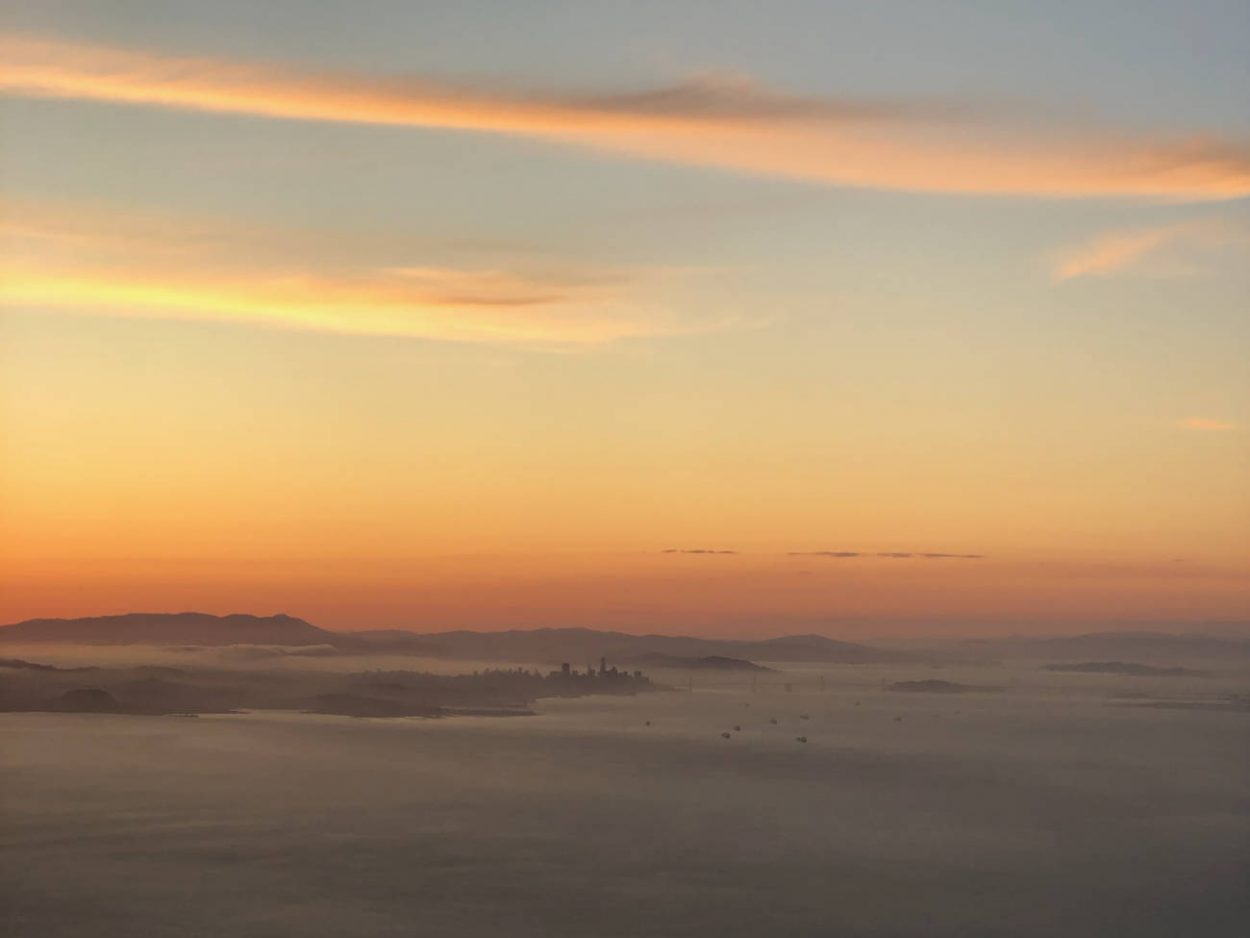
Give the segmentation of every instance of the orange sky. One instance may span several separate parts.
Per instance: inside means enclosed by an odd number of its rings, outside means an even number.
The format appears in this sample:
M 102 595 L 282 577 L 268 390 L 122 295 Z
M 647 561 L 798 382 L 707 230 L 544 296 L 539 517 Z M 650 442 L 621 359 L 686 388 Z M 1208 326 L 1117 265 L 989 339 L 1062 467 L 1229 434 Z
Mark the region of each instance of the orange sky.
M 823 52 L 800 68 L 742 37 L 723 62 L 688 62 L 655 31 L 647 55 L 512 37 L 500 50 L 508 69 L 445 38 L 420 50 L 375 23 L 354 23 L 334 50 L 289 37 L 167 24 L 102 34 L 49 11 L 0 41 L 8 101 L 0 250 L 0 620 L 147 610 L 286 612 L 334 628 L 586 625 L 675 633 L 917 635 L 1250 621 L 1250 370 L 1245 367 L 1250 132 L 1231 93 L 1182 110 L 1155 99 L 1168 63 L 1139 61 L 1131 43 L 1098 67 L 1123 69 L 1121 86 L 1057 68 L 1052 54 L 1007 71 L 967 36 L 891 74 Z M 1020 94 L 984 95 L 1011 78 Z
M 1097 628 L 1229 622 L 1250 596 L 1243 570 L 1179 562 L 1164 564 L 867 558 L 863 559 L 711 555 L 677 557 L 626 554 L 583 556 L 474 556 L 251 564 L 233 560 L 83 562 L 73 565 L 72 585 L 66 586 L 65 563 L 24 563 L 10 579 L 4 604 L 12 619 L 41 615 L 51 594 L 63 616 L 131 607 L 134 596 L 148 596 L 150 609 L 302 613 L 316 623 L 331 628 L 405 627 L 424 632 L 452 628 L 525 628 L 539 625 L 604 627 L 630 631 L 762 635 L 817 631 L 859 638 L 988 635 L 1038 630 L 1059 633 Z

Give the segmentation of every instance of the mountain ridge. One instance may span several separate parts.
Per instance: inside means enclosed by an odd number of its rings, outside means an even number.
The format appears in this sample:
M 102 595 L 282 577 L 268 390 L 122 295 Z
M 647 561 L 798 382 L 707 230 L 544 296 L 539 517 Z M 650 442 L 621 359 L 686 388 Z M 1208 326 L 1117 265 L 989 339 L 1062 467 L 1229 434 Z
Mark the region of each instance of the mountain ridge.
M 289 615 L 257 616 L 243 613 L 220 616 L 197 612 L 137 613 L 77 618 L 41 618 L 0 626 L 0 642 L 60 643 L 104 645 L 329 645 L 343 652 L 401 653 L 458 659 L 506 660 L 548 664 L 570 661 L 580 665 L 605 657 L 628 661 L 650 653 L 682 658 L 713 657 L 778 661 L 792 660 L 831 663 L 871 663 L 907 660 L 903 653 L 811 634 L 759 639 L 724 639 L 653 634 L 636 634 L 582 627 L 518 629 L 490 632 L 461 629 L 423 634 L 399 628 L 345 632 L 326 630 Z
M 53 642 L 106 645 L 149 644 L 189 644 L 214 646 L 236 644 L 314 645 L 319 644 L 337 645 L 344 641 L 342 634 L 319 628 L 304 620 L 284 614 L 266 616 L 238 613 L 221 616 L 196 612 L 160 613 L 147 612 L 75 618 L 36 618 L 0 627 L 0 642 Z M 357 644 L 348 638 L 347 645 Z
M 0 643 L 59 643 L 96 645 L 293 646 L 324 646 L 327 654 L 386 654 L 553 665 L 567 661 L 577 667 L 596 664 L 603 657 L 619 662 L 634 661 L 651 654 L 686 659 L 715 657 L 751 661 L 850 664 L 902 663 L 946 655 L 959 650 L 1013 657 L 1106 661 L 1144 659 L 1158 662 L 1183 657 L 1250 657 L 1250 641 L 1227 637 L 1151 631 L 1093 632 L 1067 636 L 1014 636 L 946 641 L 941 646 L 909 651 L 839 640 L 815 633 L 747 639 L 637 633 L 579 627 L 547 627 L 485 631 L 466 629 L 420 632 L 399 628 L 335 632 L 283 613 L 267 616 L 239 613 L 220 616 L 198 612 L 157 613 L 147 612 L 76 618 L 36 618 L 0 627 Z

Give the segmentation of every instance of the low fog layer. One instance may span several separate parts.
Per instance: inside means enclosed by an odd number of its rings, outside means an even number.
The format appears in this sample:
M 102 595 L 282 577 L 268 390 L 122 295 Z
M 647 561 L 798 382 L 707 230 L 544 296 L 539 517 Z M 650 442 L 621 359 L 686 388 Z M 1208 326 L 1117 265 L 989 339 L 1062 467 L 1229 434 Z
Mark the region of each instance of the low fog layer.
M 538 699 L 526 720 L 486 717 L 367 719 L 273 711 L 180 718 L 110 714 L 0 713 L 0 742 L 8 763 L 2 880 L 9 933 L 54 938 L 95 936 L 468 936 L 855 936 L 1238 936 L 1250 920 L 1250 674 L 1239 661 L 1184 661 L 1184 674 L 1080 667 L 1057 671 L 1031 659 L 1003 665 L 954 664 L 784 665 L 768 671 L 679 668 L 654 672 L 672 690 L 638 695 Z M 233 649 L 42 647 L 62 667 L 85 667 L 94 653 L 112 668 L 195 667 L 251 685 L 263 678 L 275 688 L 369 676 L 368 658 Z
M 278 670 L 148 664 L 106 667 L 91 665 L 66 667 L 16 658 L 0 658 L 0 712 L 33 712 L 119 714 L 138 716 L 195 715 L 263 710 L 285 710 L 364 717 L 438 717 L 469 714 L 531 715 L 530 704 L 537 699 L 602 694 L 629 695 L 658 689 L 641 671 L 623 671 L 602 661 L 598 669 L 575 670 L 568 666 L 546 673 L 524 668 L 495 668 L 455 675 L 408 670 L 373 670 L 347 673 L 294 667 Z M 275 654 L 269 649 L 245 646 L 212 651 L 221 658 L 240 651 L 244 660 L 267 660 Z

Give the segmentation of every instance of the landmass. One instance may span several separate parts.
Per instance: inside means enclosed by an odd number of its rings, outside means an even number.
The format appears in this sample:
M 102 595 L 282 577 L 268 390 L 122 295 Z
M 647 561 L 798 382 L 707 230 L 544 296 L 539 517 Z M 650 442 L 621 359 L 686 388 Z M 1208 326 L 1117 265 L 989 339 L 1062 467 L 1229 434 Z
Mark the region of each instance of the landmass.
M 1250 694 L 1224 694 L 1214 698 L 1192 699 L 1156 699 L 1150 698 L 1127 701 L 1119 705 L 1124 706 L 1155 709 L 1219 712 L 1250 713 Z
M 16 644 L 145 645 L 191 647 L 256 646 L 263 648 L 304 648 L 309 656 L 398 655 L 481 661 L 520 662 L 549 666 L 565 661 L 592 662 L 605 656 L 614 661 L 637 660 L 651 653 L 682 658 L 717 658 L 764 661 L 852 664 L 888 663 L 916 660 L 904 653 L 812 634 L 757 640 L 736 640 L 664 635 L 641 635 L 585 628 L 548 628 L 486 632 L 467 630 L 420 633 L 402 629 L 332 631 L 288 615 L 259 616 L 247 614 L 218 616 L 197 612 L 140 613 L 82 618 L 37 618 L 0 627 L 0 643 Z
M 176 613 L 131 613 L 120 615 L 77 618 L 51 618 L 27 620 L 0 628 L 0 642 L 122 645 L 147 644 L 215 646 L 246 643 L 291 646 L 314 645 L 343 645 L 343 636 L 287 615 L 261 616 L 238 614 L 219 616 L 195 612 Z M 348 640 L 348 646 L 361 646 Z
M 546 673 L 522 668 L 489 670 L 453 675 L 404 670 L 345 673 L 298 669 L 269 671 L 140 666 L 124 668 L 59 668 L 18 659 L 0 659 L 0 712 L 106 713 L 140 715 L 200 714 L 272 709 L 363 717 L 442 716 L 477 714 L 531 715 L 533 701 L 545 698 L 607 694 L 630 695 L 662 689 L 639 670 L 627 671 L 601 664 L 581 672 L 566 665 Z
M 637 663 L 656 668 L 665 668 L 691 670 L 715 670 L 761 672 L 771 672 L 776 670 L 748 660 L 717 655 L 698 657 L 675 656 L 656 652 L 652 652 L 634 659 Z
M 1065 673 L 1085 673 L 1167 677 L 1176 676 L 1199 676 L 1208 675 L 1207 671 L 1182 667 L 1161 667 L 1121 661 L 1090 661 L 1073 663 L 1056 663 L 1043 666 L 1042 670 Z
M 887 686 L 888 690 L 898 692 L 935 693 L 954 694 L 976 692 L 999 692 L 1003 688 L 978 685 L 971 685 L 937 679 L 904 681 L 892 683 Z

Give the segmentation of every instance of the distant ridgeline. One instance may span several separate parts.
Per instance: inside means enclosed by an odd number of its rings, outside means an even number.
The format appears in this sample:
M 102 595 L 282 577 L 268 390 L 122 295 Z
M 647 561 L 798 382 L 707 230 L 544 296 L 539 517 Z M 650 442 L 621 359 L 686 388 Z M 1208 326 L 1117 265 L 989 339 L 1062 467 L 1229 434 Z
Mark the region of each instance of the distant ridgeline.
M 909 657 L 900 653 L 816 635 L 801 635 L 762 640 L 725 640 L 683 636 L 641 635 L 581 628 L 561 628 L 483 632 L 463 630 L 423 634 L 394 629 L 347 632 L 329 631 L 292 616 L 215 615 L 190 613 L 142 613 L 74 619 L 33 619 L 0 628 L 0 642 L 118 645 L 207 646 L 246 645 L 321 648 L 328 654 L 402 654 L 467 660 L 529 662 L 553 665 L 565 661 L 595 661 L 604 656 L 614 661 L 682 669 L 758 670 L 755 660 L 822 663 L 865 664 L 904 661 Z
M 1131 673 L 1133 659 L 1172 668 L 1180 659 L 1250 659 L 1250 641 L 1240 637 L 1166 632 L 1107 632 L 1065 636 L 950 640 L 907 652 L 805 634 L 758 640 L 745 640 L 631 633 L 583 628 L 546 628 L 493 631 L 461 630 L 421 633 L 398 629 L 335 632 L 287 615 L 259 616 L 243 614 L 220 616 L 187 611 L 183 613 L 141 613 L 73 619 L 34 619 L 0 627 L 0 643 L 191 646 L 255 646 L 259 658 L 265 646 L 298 650 L 301 655 L 389 654 L 471 661 L 493 661 L 553 666 L 565 661 L 593 662 L 602 657 L 628 665 L 685 670 L 758 670 L 761 662 L 852 665 L 899 664 L 937 660 L 1068 659 L 1073 670 L 1107 669 L 1107 673 Z M 1241 626 L 1250 637 L 1250 622 Z
M 1202 676 L 1210 673 L 1204 670 L 1176 666 L 1168 667 L 1161 667 L 1121 661 L 1102 661 L 1097 662 L 1056 663 L 1043 666 L 1043 670 L 1062 673 L 1078 673 L 1122 675 L 1146 677 Z

